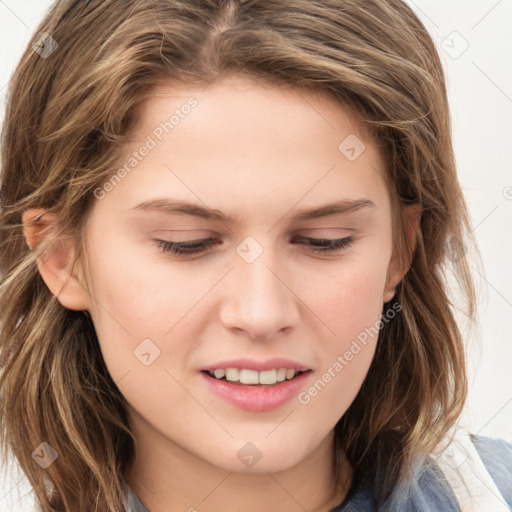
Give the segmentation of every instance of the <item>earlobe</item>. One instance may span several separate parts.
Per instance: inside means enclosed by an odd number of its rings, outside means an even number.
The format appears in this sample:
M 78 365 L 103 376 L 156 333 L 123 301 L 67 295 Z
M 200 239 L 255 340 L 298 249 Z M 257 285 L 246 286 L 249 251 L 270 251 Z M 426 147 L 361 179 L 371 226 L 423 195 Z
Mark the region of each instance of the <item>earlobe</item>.
M 400 263 L 400 259 L 395 249 L 393 249 L 393 253 L 388 268 L 386 283 L 383 296 L 383 303 L 389 302 L 395 294 L 396 288 L 410 267 L 410 261 L 406 268 L 401 268 Z M 421 204 L 413 204 L 405 206 L 403 211 L 404 215 L 405 230 L 409 244 L 411 255 L 411 259 L 416 246 L 416 234 L 421 217 Z
M 74 310 L 90 310 L 90 298 L 85 286 L 73 271 L 72 264 L 74 255 L 71 242 L 63 239 L 58 239 L 53 235 L 59 219 L 54 215 L 38 208 L 34 208 L 25 211 L 22 218 L 23 226 L 23 233 L 28 247 L 33 251 L 39 248 L 41 252 L 37 258 L 37 266 L 42 277 L 49 289 L 64 307 Z
M 386 283 L 383 296 L 383 303 L 387 303 L 392 299 L 395 294 L 397 285 L 400 281 L 401 277 L 401 273 L 397 271 L 394 259 L 393 257 L 388 268 Z
M 419 224 L 421 219 L 421 215 L 422 209 L 420 204 L 411 204 L 404 207 L 405 227 L 411 250 L 411 255 L 413 254 L 416 246 L 416 235 Z

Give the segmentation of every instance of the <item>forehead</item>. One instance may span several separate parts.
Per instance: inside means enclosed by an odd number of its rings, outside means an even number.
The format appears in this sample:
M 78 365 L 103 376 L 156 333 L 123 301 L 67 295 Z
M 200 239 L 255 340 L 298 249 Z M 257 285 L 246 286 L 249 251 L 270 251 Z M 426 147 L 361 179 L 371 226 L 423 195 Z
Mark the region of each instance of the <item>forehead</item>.
M 291 87 L 280 87 L 243 78 L 232 78 L 200 88 L 192 88 L 170 83 L 156 87 L 140 107 L 135 128 L 119 162 L 119 168 L 134 159 L 134 155 L 151 140 L 151 148 L 109 196 L 123 197 L 130 209 L 137 204 L 167 196 L 177 201 L 190 202 L 228 213 L 250 211 L 252 205 L 260 215 L 276 216 L 278 210 L 294 208 L 298 211 L 342 200 L 372 199 L 382 193 L 385 165 L 377 148 L 370 143 L 359 119 L 339 101 L 327 92 Z
M 326 89 L 302 86 L 260 78 L 256 78 L 234 74 L 211 84 L 201 86 L 172 82 L 158 84 L 148 93 L 138 107 L 137 112 L 139 122 L 134 133 L 141 131 L 147 132 L 150 127 L 146 122 L 152 123 L 157 118 L 163 118 L 166 114 L 171 114 L 170 107 L 178 110 L 192 98 L 199 103 L 200 109 L 194 109 L 197 118 L 197 111 L 201 111 L 201 120 L 206 126 L 208 121 L 218 124 L 229 117 L 233 122 L 237 117 L 241 121 L 250 114 L 255 124 L 260 119 L 271 117 L 275 120 L 279 117 L 289 121 L 288 131 L 293 131 L 292 121 L 297 120 L 306 121 L 308 117 L 316 118 L 312 128 L 320 121 L 335 132 L 341 125 L 352 133 L 357 133 L 361 139 L 369 142 L 372 137 L 370 126 L 362 122 L 360 115 L 356 113 L 345 98 L 339 98 Z

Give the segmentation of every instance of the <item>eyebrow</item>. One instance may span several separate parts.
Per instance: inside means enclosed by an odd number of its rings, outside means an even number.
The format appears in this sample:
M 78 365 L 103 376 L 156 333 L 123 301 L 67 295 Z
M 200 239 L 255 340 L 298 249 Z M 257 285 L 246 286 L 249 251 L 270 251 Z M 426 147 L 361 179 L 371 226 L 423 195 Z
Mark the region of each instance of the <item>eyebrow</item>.
M 164 198 L 157 198 L 139 203 L 128 209 L 136 211 L 156 211 L 167 214 L 184 214 L 197 217 L 208 220 L 220 221 L 227 224 L 235 224 L 240 223 L 239 217 L 222 212 L 216 209 L 205 207 L 192 203 Z M 371 200 L 364 198 L 359 198 L 361 199 L 343 200 L 313 208 L 300 210 L 293 216 L 293 220 L 298 221 L 305 221 L 340 214 L 345 214 L 360 210 L 375 208 L 375 204 Z

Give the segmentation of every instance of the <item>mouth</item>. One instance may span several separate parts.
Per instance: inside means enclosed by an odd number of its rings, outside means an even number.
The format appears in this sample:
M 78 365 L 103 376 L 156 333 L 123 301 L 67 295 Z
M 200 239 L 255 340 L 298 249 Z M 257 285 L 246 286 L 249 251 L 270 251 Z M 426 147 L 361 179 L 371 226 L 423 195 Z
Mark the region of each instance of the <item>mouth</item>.
M 268 387 L 275 386 L 283 382 L 287 382 L 296 378 L 300 375 L 312 371 L 281 367 L 262 371 L 258 371 L 245 368 L 219 368 L 211 370 L 204 370 L 201 372 L 216 380 L 229 382 L 235 385 L 258 387 Z
M 277 368 L 261 371 L 239 368 L 228 367 L 224 368 L 209 369 L 200 371 L 209 392 L 223 401 L 239 409 L 251 412 L 264 412 L 278 409 L 295 398 L 306 385 L 312 370 L 300 370 L 292 368 Z

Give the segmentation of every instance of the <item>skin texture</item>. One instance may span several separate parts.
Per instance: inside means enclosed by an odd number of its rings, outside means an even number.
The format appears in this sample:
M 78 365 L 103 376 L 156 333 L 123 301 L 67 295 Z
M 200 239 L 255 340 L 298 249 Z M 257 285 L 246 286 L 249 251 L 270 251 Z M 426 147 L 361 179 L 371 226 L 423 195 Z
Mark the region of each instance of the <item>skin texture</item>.
M 369 335 L 366 346 L 306 405 L 294 398 L 277 409 L 264 412 L 246 412 L 212 394 L 199 371 L 203 366 L 239 356 L 263 361 L 273 357 L 286 357 L 312 368 L 303 389 L 307 389 L 345 352 L 360 333 L 378 322 L 384 303 L 390 300 L 406 269 L 400 269 L 393 251 L 390 197 L 384 179 L 385 165 L 376 147 L 365 141 L 365 150 L 352 162 L 337 147 L 351 133 L 364 141 L 358 121 L 335 99 L 319 93 L 267 86 L 239 77 L 212 84 L 203 90 L 161 86 L 142 107 L 136 133 L 119 163 L 121 167 L 161 123 L 192 96 L 199 102 L 132 170 L 94 205 L 86 226 L 87 262 L 71 271 L 72 249 L 68 242 L 53 241 L 51 250 L 37 262 L 42 277 L 65 308 L 90 311 L 109 372 L 130 405 L 129 416 L 138 444 L 138 456 L 126 479 L 151 512 L 194 510 L 224 511 L 236 503 L 236 510 L 325 511 L 344 500 L 346 489 L 333 490 L 331 471 L 333 428 L 358 393 L 372 360 L 377 339 Z M 191 202 L 238 216 L 237 225 L 179 214 L 129 210 L 140 201 L 164 197 Z M 292 220 L 297 211 L 345 199 L 371 199 L 375 207 L 306 221 Z M 161 251 L 154 240 L 189 241 L 211 237 L 222 242 L 195 256 L 178 256 Z M 32 209 L 24 213 L 25 234 L 29 247 L 34 248 L 58 220 L 47 214 L 34 226 L 29 221 L 43 210 Z M 316 253 L 298 235 L 321 239 L 354 236 L 353 245 L 338 252 Z M 161 354 L 147 367 L 133 354 L 144 338 L 156 344 Z M 249 264 L 236 251 L 249 235 L 263 252 Z M 236 455 L 250 441 L 261 452 L 261 460 L 247 468 Z M 412 245 L 419 215 L 412 206 L 407 211 Z M 346 484 L 350 483 L 351 467 L 345 464 Z

